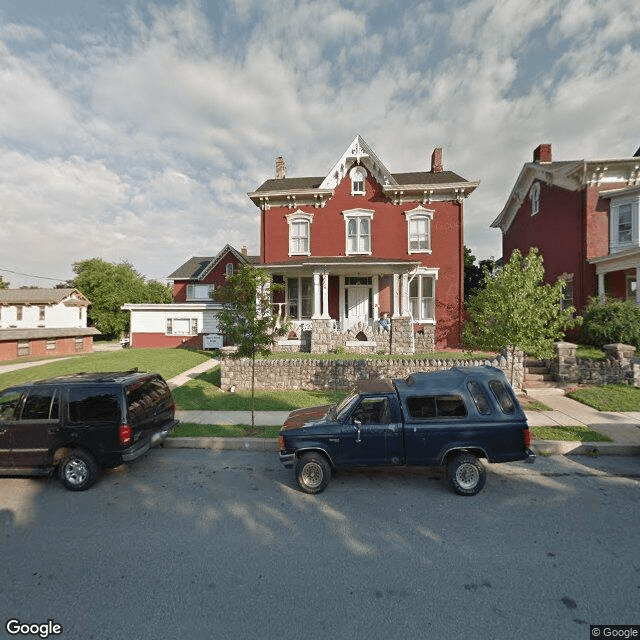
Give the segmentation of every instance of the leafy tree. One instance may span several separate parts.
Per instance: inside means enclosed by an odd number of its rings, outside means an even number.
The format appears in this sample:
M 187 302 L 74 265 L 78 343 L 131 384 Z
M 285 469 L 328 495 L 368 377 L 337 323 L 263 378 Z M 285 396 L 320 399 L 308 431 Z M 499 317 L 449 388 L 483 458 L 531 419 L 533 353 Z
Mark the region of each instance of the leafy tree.
M 513 385 L 513 366 L 516 349 L 538 357 L 549 357 L 553 355 L 553 342 L 562 338 L 566 329 L 580 324 L 582 318 L 573 318 L 575 309 L 571 307 L 562 308 L 563 292 L 566 283 L 561 280 L 553 284 L 543 284 L 544 272 L 543 259 L 536 248 L 532 248 L 526 258 L 516 249 L 502 269 L 492 275 L 485 266 L 483 288 L 470 298 L 467 305 L 467 320 L 463 332 L 463 343 L 471 349 L 498 350 L 509 347 L 512 356 L 511 381 Z
M 9 288 L 9 283 L 4 280 L 3 276 L 0 275 L 0 290 Z
M 252 428 L 255 424 L 255 362 L 258 355 L 266 356 L 270 353 L 275 338 L 286 335 L 287 326 L 278 326 L 278 317 L 272 313 L 271 293 L 282 289 L 282 285 L 272 283 L 269 274 L 263 270 L 244 264 L 234 275 L 228 278 L 224 286 L 213 294 L 225 306 L 218 316 L 219 329 L 231 343 L 238 347 L 232 358 L 250 358 L 252 362 Z
M 584 323 L 581 329 L 580 339 L 583 343 L 600 347 L 604 345 L 618 342 L 640 348 L 640 308 L 631 300 L 608 299 L 602 305 L 597 297 L 593 297 L 584 309 L 583 314 Z
M 484 272 L 485 266 L 492 274 L 496 269 L 496 262 L 491 258 L 482 260 L 476 265 L 476 259 L 469 248 L 465 246 L 464 249 L 464 297 L 465 302 L 483 286 L 484 278 Z
M 112 338 L 118 337 L 129 329 L 130 313 L 120 309 L 123 304 L 153 302 L 151 303 L 172 302 L 172 293 L 170 287 L 154 281 L 148 282 L 127 262 L 113 264 L 97 258 L 74 263 L 73 269 L 77 276 L 69 283 L 83 293 L 91 302 L 88 313 L 88 320 L 105 335 Z

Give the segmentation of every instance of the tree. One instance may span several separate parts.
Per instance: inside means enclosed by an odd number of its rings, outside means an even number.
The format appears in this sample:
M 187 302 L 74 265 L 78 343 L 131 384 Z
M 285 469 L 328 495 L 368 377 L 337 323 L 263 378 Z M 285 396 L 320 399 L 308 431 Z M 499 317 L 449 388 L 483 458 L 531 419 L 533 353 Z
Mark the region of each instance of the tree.
M 272 283 L 269 274 L 262 269 L 255 268 L 244 264 L 233 276 L 229 277 L 224 286 L 214 293 L 216 299 L 225 305 L 218 315 L 219 330 L 238 350 L 230 357 L 237 358 L 250 358 L 252 362 L 252 381 L 251 385 L 252 405 L 252 427 L 255 426 L 255 362 L 258 355 L 266 356 L 270 353 L 275 338 L 286 335 L 287 326 L 278 326 L 278 317 L 272 313 L 271 293 L 282 289 L 282 285 Z
M 536 357 L 549 357 L 553 355 L 553 343 L 563 337 L 565 330 L 580 324 L 582 318 L 574 318 L 574 307 L 562 307 L 563 291 L 566 284 L 562 279 L 553 284 L 543 284 L 544 272 L 543 259 L 536 248 L 532 248 L 524 259 L 519 250 L 513 252 L 509 261 L 502 269 L 493 274 L 485 267 L 483 287 L 467 303 L 467 320 L 463 332 L 463 343 L 471 349 L 501 350 L 508 347 L 511 352 L 511 381 L 513 385 L 513 366 L 517 349 Z
M 3 276 L 0 275 L 0 290 L 9 288 L 9 283 L 4 280 Z
M 130 314 L 120 309 L 122 305 L 128 303 L 155 303 L 172 302 L 172 293 L 170 287 L 154 281 L 148 282 L 127 262 L 113 264 L 97 258 L 74 263 L 73 270 L 77 275 L 70 284 L 77 289 L 91 301 L 88 316 L 89 321 L 105 335 L 114 339 L 129 330 Z
M 484 278 L 484 272 L 485 266 L 492 274 L 496 269 L 496 263 L 494 259 L 490 258 L 482 260 L 476 265 L 476 259 L 469 248 L 465 246 L 464 249 L 464 297 L 465 302 L 483 286 Z

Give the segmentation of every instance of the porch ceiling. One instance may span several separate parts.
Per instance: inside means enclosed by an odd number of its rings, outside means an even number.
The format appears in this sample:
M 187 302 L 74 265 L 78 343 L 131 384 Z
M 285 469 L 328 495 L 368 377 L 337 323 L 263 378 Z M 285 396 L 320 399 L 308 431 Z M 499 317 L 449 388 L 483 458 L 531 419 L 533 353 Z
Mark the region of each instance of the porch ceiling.
M 334 275 L 358 275 L 362 276 L 377 275 L 383 275 L 393 273 L 401 274 L 410 272 L 421 265 L 420 261 L 404 260 L 381 260 L 377 258 L 369 258 L 365 256 L 346 258 L 336 258 L 332 257 L 322 258 L 305 259 L 275 264 L 261 265 L 265 270 L 275 273 L 307 274 L 311 275 L 315 272 L 324 272 Z

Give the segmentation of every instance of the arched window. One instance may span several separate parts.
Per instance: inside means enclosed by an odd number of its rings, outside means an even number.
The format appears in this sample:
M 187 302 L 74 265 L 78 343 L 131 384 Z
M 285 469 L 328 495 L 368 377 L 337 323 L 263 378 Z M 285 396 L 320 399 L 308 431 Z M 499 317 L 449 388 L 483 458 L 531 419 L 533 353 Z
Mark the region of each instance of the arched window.
M 420 206 L 412 210 L 405 212 L 408 228 L 408 253 L 431 253 L 431 221 L 435 212 Z
M 537 215 L 540 210 L 540 182 L 535 182 L 532 186 L 530 190 L 529 195 L 531 202 L 531 215 Z
M 352 168 L 349 174 L 351 181 L 352 186 L 351 191 L 351 195 L 365 195 L 365 181 L 367 174 L 367 170 L 360 166 L 355 166 L 357 167 Z
M 313 214 L 303 212 L 302 210 L 298 210 L 292 214 L 286 216 L 289 227 L 289 255 L 311 255 L 310 246 L 310 242 L 311 224 L 313 220 Z

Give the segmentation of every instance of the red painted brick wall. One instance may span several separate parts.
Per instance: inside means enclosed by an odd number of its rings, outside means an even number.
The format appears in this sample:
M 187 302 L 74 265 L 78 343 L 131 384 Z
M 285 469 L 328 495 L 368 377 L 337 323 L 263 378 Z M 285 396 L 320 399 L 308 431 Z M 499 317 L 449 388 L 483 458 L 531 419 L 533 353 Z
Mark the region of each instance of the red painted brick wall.
M 56 356 L 73 355 L 83 353 L 91 353 L 93 349 L 93 336 L 83 336 L 83 346 L 81 350 L 76 349 L 75 338 L 71 337 L 63 338 L 56 338 L 56 348 L 51 350 L 47 348 L 47 339 L 42 339 L 30 340 L 30 347 L 29 356 L 24 357 L 39 356 Z M 18 346 L 17 341 L 2 341 L 0 344 L 0 360 L 9 360 L 18 359 Z
M 420 261 L 426 267 L 440 268 L 436 287 L 437 346 L 458 346 L 462 311 L 463 255 L 462 226 L 462 206 L 456 202 L 435 202 L 422 206 L 435 212 L 432 222 L 432 254 L 408 253 L 408 226 L 404 213 L 419 206 L 419 202 L 394 205 L 382 192 L 382 188 L 372 177 L 367 176 L 365 196 L 351 196 L 351 181 L 346 177 L 337 188 L 334 195 L 323 208 L 304 206 L 292 208 L 274 207 L 262 213 L 261 256 L 263 263 L 272 264 L 299 259 L 289 256 L 289 229 L 286 216 L 299 209 L 314 216 L 311 226 L 311 257 L 340 257 L 346 255 L 346 235 L 343 211 L 360 208 L 375 211 L 372 222 L 372 257 L 384 259 L 403 259 Z M 379 309 L 389 311 L 391 303 L 388 290 L 383 290 Z M 338 318 L 337 300 L 332 300 L 330 311 L 331 317 Z M 332 297 L 337 298 L 337 290 L 330 289 Z
M 167 348 L 187 347 L 197 349 L 203 349 L 203 343 L 202 335 L 192 336 L 171 336 L 160 333 L 136 333 L 131 335 L 131 348 L 158 348 L 162 347 Z
M 229 252 L 221 258 L 219 262 L 211 272 L 203 280 L 175 280 L 173 286 L 173 298 L 174 302 L 187 302 L 187 284 L 213 284 L 215 290 L 226 282 L 226 266 L 229 262 L 234 264 L 234 273 L 239 267 L 240 262 L 236 256 Z

